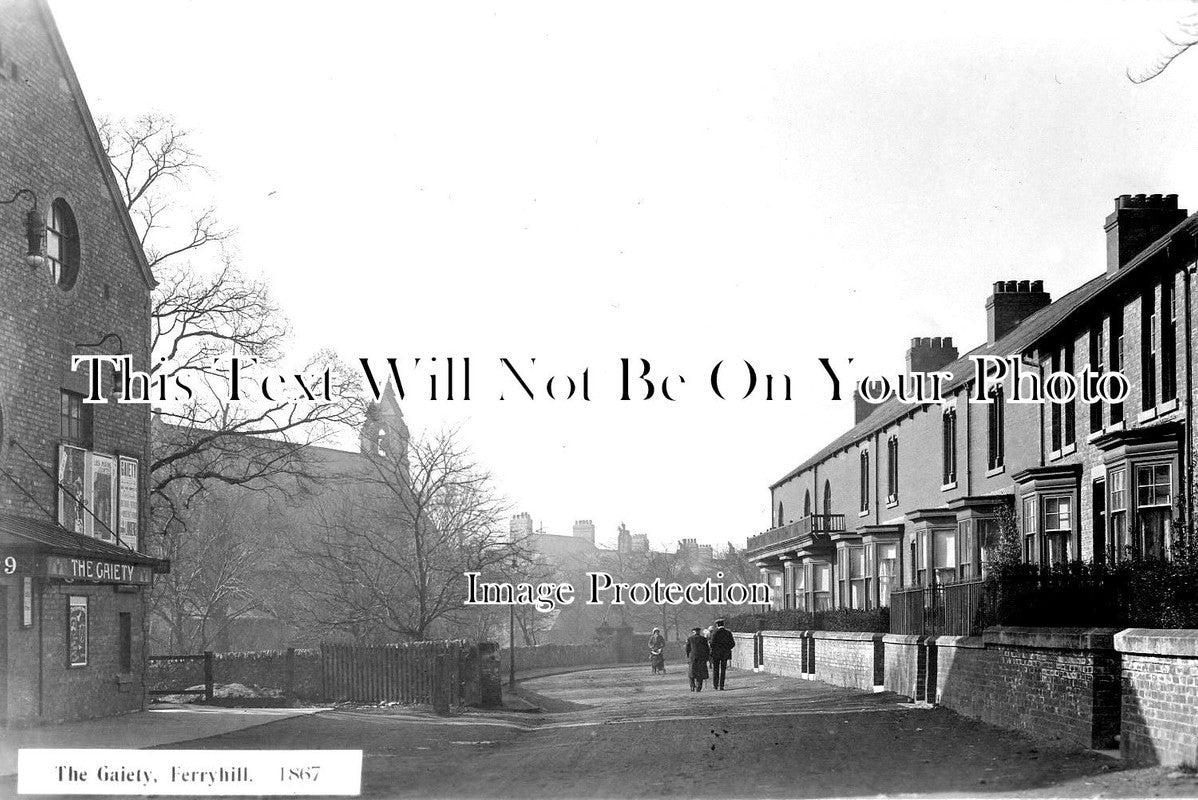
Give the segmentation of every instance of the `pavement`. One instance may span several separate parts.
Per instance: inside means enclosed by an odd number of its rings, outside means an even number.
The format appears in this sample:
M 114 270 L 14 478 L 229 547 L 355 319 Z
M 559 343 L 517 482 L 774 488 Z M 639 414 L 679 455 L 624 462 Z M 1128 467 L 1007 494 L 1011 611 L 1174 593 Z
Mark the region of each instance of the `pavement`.
M 21 748 L 53 748 L 58 749 L 123 748 L 138 749 L 173 744 L 225 734 L 285 719 L 320 713 L 325 708 L 267 708 L 247 709 L 182 704 L 152 708 L 147 711 L 83 721 L 0 730 L 0 776 L 15 775 L 17 770 L 17 751 Z

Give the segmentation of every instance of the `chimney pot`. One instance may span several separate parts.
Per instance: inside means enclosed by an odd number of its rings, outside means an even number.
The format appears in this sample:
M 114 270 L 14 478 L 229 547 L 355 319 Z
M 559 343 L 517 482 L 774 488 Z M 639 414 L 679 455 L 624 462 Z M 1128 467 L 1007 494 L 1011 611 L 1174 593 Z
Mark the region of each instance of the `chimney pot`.
M 959 354 L 956 348 L 952 346 L 951 337 L 921 337 L 912 340 L 912 347 L 907 351 L 907 372 L 927 372 L 939 370 L 956 360 Z
M 1051 302 L 1051 297 L 1043 291 L 1043 280 L 1010 280 L 995 282 L 995 292 L 986 302 L 989 343 L 993 343 L 1007 334 L 1025 319 Z
M 1133 197 L 1129 195 L 1120 195 L 1116 200 L 1115 211 L 1106 218 L 1104 227 L 1107 235 L 1107 273 L 1113 274 L 1131 261 L 1171 228 L 1185 219 L 1186 211 L 1177 207 L 1177 194 L 1138 194 Z

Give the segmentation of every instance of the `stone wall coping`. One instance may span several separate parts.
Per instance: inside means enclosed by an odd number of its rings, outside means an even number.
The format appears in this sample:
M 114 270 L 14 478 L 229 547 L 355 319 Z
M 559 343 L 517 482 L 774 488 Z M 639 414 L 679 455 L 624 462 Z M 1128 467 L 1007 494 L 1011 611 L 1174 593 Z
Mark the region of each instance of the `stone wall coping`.
M 738 638 L 751 639 L 756 638 L 757 633 L 739 632 L 735 632 L 734 630 L 733 634 L 734 638 Z
M 984 641 L 982 636 L 946 636 L 935 637 L 932 640 L 937 647 L 948 648 L 984 649 Z
M 884 643 L 892 644 L 913 645 L 918 645 L 925 641 L 927 637 L 922 635 L 892 634 L 884 634 L 882 636 Z
M 1107 650 L 1114 649 L 1114 636 L 1119 629 L 1115 628 L 1041 627 L 1019 627 L 995 626 L 985 630 L 982 638 L 986 647 L 997 646 L 1024 648 L 1073 650 Z
M 818 640 L 862 641 L 881 641 L 885 634 L 880 633 L 868 632 L 832 631 L 814 631 L 811 636 Z
M 1114 635 L 1114 646 L 1120 653 L 1127 653 L 1198 659 L 1198 629 L 1156 629 L 1130 628 L 1122 631 Z
M 805 630 L 801 631 L 785 630 L 767 630 L 760 632 L 763 637 L 786 638 L 805 638 L 809 636 L 811 632 Z

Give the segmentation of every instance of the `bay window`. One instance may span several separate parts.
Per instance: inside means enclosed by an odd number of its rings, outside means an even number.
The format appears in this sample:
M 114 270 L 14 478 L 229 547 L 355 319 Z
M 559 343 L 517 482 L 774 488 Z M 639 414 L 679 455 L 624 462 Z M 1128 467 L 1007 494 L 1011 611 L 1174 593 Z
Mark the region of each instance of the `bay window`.
M 826 563 L 813 564 L 814 596 L 813 611 L 831 610 L 832 606 L 831 565 Z
M 1109 536 L 1107 546 L 1108 558 L 1112 564 L 1125 559 L 1130 544 L 1127 534 L 1127 507 L 1126 470 L 1120 469 L 1108 472 L 1109 502 L 1108 516 L 1109 522 Z
M 877 546 L 878 606 L 889 606 L 890 593 L 892 586 L 896 584 L 898 573 L 898 544 L 882 544 Z
M 1172 510 L 1171 469 L 1170 464 L 1137 465 L 1136 474 L 1138 531 L 1136 545 L 1141 556 L 1146 559 L 1164 559 L 1169 551 L 1167 538 Z
M 956 551 L 957 531 L 950 529 L 941 529 L 933 532 L 935 578 L 937 583 L 955 583 L 957 572 L 957 556 Z
M 1036 544 L 1038 529 L 1036 503 L 1035 495 L 1023 498 L 1022 521 L 1021 529 L 1023 536 L 1023 562 L 1029 564 L 1039 563 L 1038 550 Z

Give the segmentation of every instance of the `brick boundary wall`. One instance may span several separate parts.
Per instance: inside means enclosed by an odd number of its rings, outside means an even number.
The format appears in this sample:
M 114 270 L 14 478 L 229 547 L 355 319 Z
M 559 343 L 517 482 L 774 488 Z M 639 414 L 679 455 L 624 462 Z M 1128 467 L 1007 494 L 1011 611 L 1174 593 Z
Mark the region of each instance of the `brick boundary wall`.
M 806 654 L 810 632 L 804 631 L 763 631 L 759 634 L 761 638 L 762 663 L 765 669 L 771 673 L 793 677 L 808 678 Z
M 1198 631 L 1191 638 L 1175 636 L 1168 655 L 1154 652 L 1141 638 L 1124 637 L 1128 645 L 1147 650 L 1144 665 L 1134 664 L 1121 672 L 1121 654 L 1114 646 L 1115 629 L 994 627 L 975 637 L 796 631 L 762 631 L 763 668 L 777 674 L 818 679 L 827 683 L 866 690 L 882 688 L 916 700 L 934 703 L 998 726 L 1096 748 L 1111 748 L 1120 731 L 1121 707 L 1132 685 L 1138 688 L 1139 709 L 1155 709 L 1145 723 L 1141 712 L 1141 738 L 1153 740 L 1146 756 L 1171 759 L 1193 758 L 1198 747 Z M 1140 745 L 1133 734 L 1123 745 L 1136 754 Z M 1129 711 L 1124 711 L 1121 718 L 1126 727 Z
M 1173 630 L 1128 629 L 1114 635 L 1114 646 L 1121 655 L 1121 679 L 1122 700 L 1120 750 L 1125 758 L 1156 764 L 1198 766 L 1198 630 L 1177 629 Z
M 984 631 L 980 648 L 975 637 L 938 637 L 928 645 L 935 648 L 935 693 L 928 698 L 960 713 L 1002 727 L 1027 731 L 1041 737 L 1062 739 L 1086 747 L 1111 748 L 1119 731 L 1120 687 L 1119 655 L 1112 642 L 1116 629 L 992 627 Z M 929 673 L 933 664 L 929 653 Z
M 815 648 L 814 679 L 835 685 L 870 691 L 883 684 L 884 652 L 883 633 L 815 631 L 810 633 Z
M 736 645 L 732 652 L 730 667 L 745 670 L 754 670 L 759 664 L 760 635 L 755 633 L 732 632 Z
M 259 688 L 287 691 L 287 651 L 283 650 L 213 653 L 213 675 L 215 683 L 222 684 L 238 683 Z M 204 683 L 202 660 L 156 660 L 149 663 L 146 675 L 147 686 L 152 689 L 186 688 Z M 320 650 L 316 649 L 296 649 L 293 664 L 293 693 L 297 700 L 320 700 L 322 691 Z
M 594 643 L 590 644 L 558 645 L 551 644 L 516 648 L 516 671 L 520 671 L 558 667 L 581 666 L 592 664 L 610 664 L 619 663 L 618 654 L 609 644 Z M 510 650 L 505 647 L 498 650 L 501 669 L 508 670 Z M 667 662 L 673 653 L 669 645 L 677 644 L 670 641 L 667 645 Z M 649 652 L 646 644 L 644 655 L 644 661 L 648 666 Z
M 927 637 L 916 635 L 884 634 L 882 638 L 884 651 L 884 678 L 883 683 L 885 690 L 919 701 L 926 700 L 926 652 L 925 641 Z

